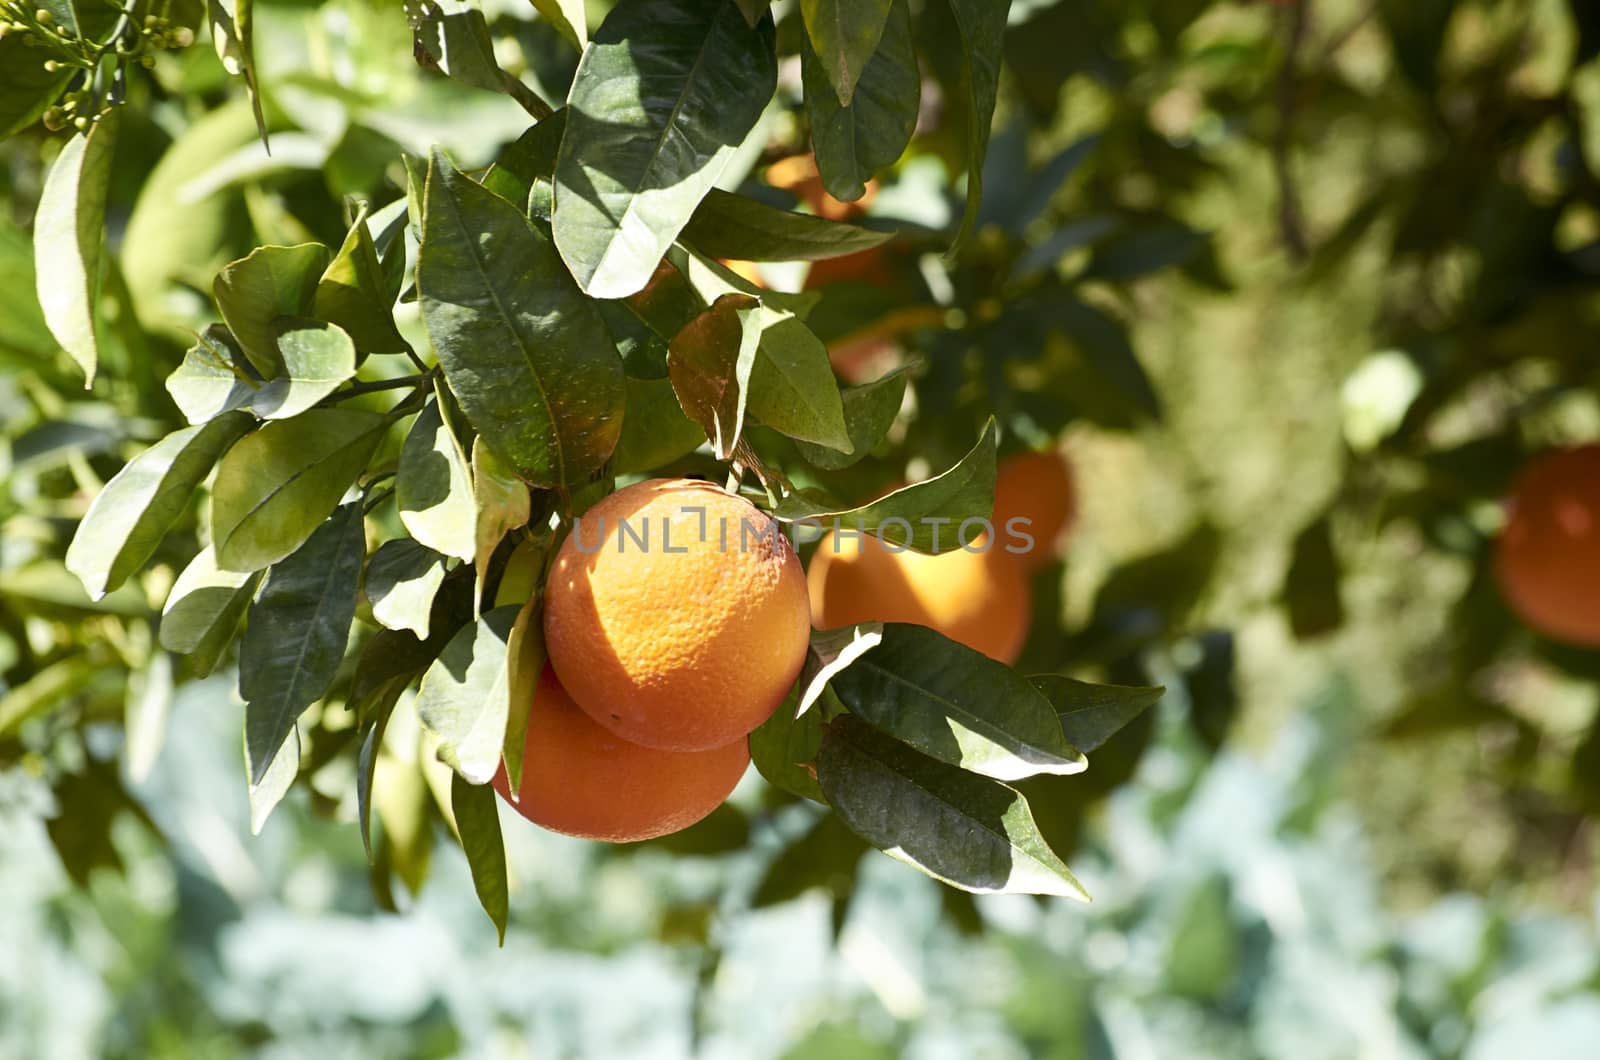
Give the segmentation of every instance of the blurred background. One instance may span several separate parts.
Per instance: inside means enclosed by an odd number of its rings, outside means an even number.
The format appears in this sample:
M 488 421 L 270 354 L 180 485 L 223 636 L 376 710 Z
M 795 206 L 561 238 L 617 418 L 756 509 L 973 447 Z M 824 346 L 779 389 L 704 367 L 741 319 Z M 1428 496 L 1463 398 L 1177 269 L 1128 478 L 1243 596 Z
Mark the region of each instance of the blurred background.
M 103 376 L 90 391 L 44 327 L 33 293 L 31 218 L 58 139 L 36 126 L 0 145 L 0 946 L 0 1056 L 539 1057 L 1591 1057 L 1600 1038 L 1598 653 L 1543 639 L 1508 612 L 1490 573 L 1504 495 L 1530 454 L 1600 438 L 1600 15 L 1589 0 L 1013 0 L 979 229 L 956 256 L 944 255 L 961 206 L 964 106 L 944 3 L 913 3 L 925 84 L 916 139 L 867 197 L 847 208 L 792 179 L 806 140 L 797 64 L 786 62 L 777 101 L 722 183 L 749 194 L 904 232 L 883 254 L 823 276 L 763 265 L 761 282 L 824 292 L 811 321 L 846 379 L 912 364 L 916 402 L 887 449 L 831 483 L 869 488 L 948 466 L 996 412 L 1012 447 L 1059 445 L 1072 466 L 1079 509 L 1062 561 L 1037 574 L 1026 668 L 1168 687 L 1157 709 L 1093 756 L 1088 774 L 1025 783 L 1041 826 L 1095 898 L 1093 904 L 955 893 L 862 846 L 812 803 L 782 796 L 751 771 L 731 804 L 685 834 L 628 848 L 603 848 L 504 819 L 512 876 L 511 928 L 498 949 L 444 815 L 448 779 L 407 710 L 389 726 L 374 800 L 382 837 L 370 868 L 355 822 L 350 721 L 323 709 L 296 790 L 253 837 L 240 757 L 240 705 L 226 658 L 209 677 L 155 645 L 159 605 L 195 540 L 175 534 L 139 581 L 91 605 L 60 559 L 88 499 L 128 456 L 182 422 L 161 383 L 206 321 L 215 268 L 262 243 L 339 242 L 352 197 L 380 206 L 405 196 L 402 156 L 443 144 L 462 166 L 485 166 L 528 125 L 514 101 L 417 68 L 405 16 L 377 2 L 258 3 L 255 54 L 273 151 L 262 151 L 242 88 L 205 45 L 163 52 L 131 93 L 113 176 Z M 484 0 L 497 61 L 549 100 L 562 98 L 578 55 L 521 0 Z M 797 49 L 797 4 L 778 4 L 780 53 Z M 425 344 L 414 304 L 401 299 L 401 332 Z M 758 435 L 756 448 L 788 467 L 783 440 Z

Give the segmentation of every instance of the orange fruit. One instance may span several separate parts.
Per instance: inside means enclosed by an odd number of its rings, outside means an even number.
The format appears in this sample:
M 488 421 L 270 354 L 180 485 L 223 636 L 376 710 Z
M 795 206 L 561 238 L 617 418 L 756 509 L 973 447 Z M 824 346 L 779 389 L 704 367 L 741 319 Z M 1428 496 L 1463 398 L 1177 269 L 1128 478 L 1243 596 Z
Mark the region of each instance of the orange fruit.
M 573 703 L 549 666 L 540 675 L 530 715 L 518 799 L 512 799 L 504 766 L 492 781 L 496 790 L 523 816 L 542 827 L 573 836 L 612 842 L 630 842 L 668 834 L 688 827 L 711 813 L 737 785 L 749 762 L 748 746 L 742 738 L 719 748 L 693 752 L 665 751 L 638 746 L 623 740 L 597 723 Z
M 1024 645 L 1031 615 L 1028 590 L 1022 567 L 997 544 L 982 553 L 960 549 L 934 556 L 908 551 L 894 552 L 871 534 L 864 534 L 858 544 L 853 534 L 843 537 L 835 550 L 836 535 L 831 531 L 820 540 L 807 573 L 813 619 L 819 630 L 868 621 L 902 622 L 924 625 L 1004 663 L 1014 661 Z
M 1003 460 L 998 469 L 992 522 L 1002 540 L 1014 540 L 1007 528 L 1011 519 L 1027 519 L 1016 528 L 1034 537 L 1034 547 L 1017 555 L 1024 567 L 1032 569 L 1045 565 L 1057 554 L 1060 539 L 1073 521 L 1076 511 L 1076 496 L 1071 468 L 1063 455 L 1053 450 L 1019 452 Z
M 1553 638 L 1577 645 L 1600 647 L 1600 443 L 1540 454 L 1523 468 L 1513 486 L 1506 525 L 1496 548 L 1495 571 L 1501 590 L 1512 610 L 1528 625 Z
M 847 203 L 828 194 L 823 185 L 814 154 L 807 153 L 788 157 L 772 163 L 766 171 L 766 181 L 770 186 L 790 191 L 819 216 L 833 221 L 848 221 L 862 215 L 874 199 L 878 186 L 877 180 L 867 180 L 862 198 Z
M 608 496 L 585 512 L 558 552 L 546 587 L 544 623 L 549 660 L 574 701 L 597 722 L 631 742 L 668 750 L 693 751 L 720 747 L 747 734 L 772 715 L 799 673 L 808 646 L 809 620 L 804 569 L 778 524 L 748 502 L 704 481 L 655 479 L 631 485 Z
M 764 286 L 758 263 L 752 261 L 740 259 L 720 259 L 722 264 L 734 273 L 751 284 L 758 286 Z

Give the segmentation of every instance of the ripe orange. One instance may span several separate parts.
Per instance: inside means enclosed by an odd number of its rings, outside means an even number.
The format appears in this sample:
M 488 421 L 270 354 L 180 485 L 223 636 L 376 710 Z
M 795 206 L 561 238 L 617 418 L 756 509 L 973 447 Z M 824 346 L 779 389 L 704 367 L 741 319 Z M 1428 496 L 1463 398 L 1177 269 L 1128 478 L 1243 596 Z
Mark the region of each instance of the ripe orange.
M 1524 466 L 1513 487 L 1507 523 L 1497 545 L 1495 570 L 1502 592 L 1513 611 L 1531 627 L 1555 639 L 1579 645 L 1600 647 L 1600 443 L 1542 454 Z
M 529 720 L 518 800 L 511 800 L 508 778 L 503 767 L 493 780 L 494 787 L 519 813 L 542 827 L 578 837 L 614 842 L 632 842 L 675 832 L 694 824 L 715 809 L 737 785 L 749 762 L 747 743 L 742 738 L 722 747 L 693 752 L 665 751 L 642 747 L 620 739 L 577 708 L 548 665 L 540 675 Z
M 804 570 L 779 525 L 748 502 L 704 481 L 657 479 L 622 488 L 588 510 L 557 553 L 545 594 L 545 632 L 550 661 L 575 702 L 599 723 L 629 741 L 666 750 L 694 751 L 720 747 L 747 734 L 771 716 L 796 678 L 808 648 L 809 620 Z
M 823 185 L 814 154 L 807 153 L 788 157 L 772 163 L 766 171 L 766 181 L 770 186 L 790 191 L 819 216 L 833 221 L 849 221 L 863 214 L 874 199 L 878 186 L 876 179 L 867 181 L 861 198 L 852 202 L 844 202 L 828 194 Z
M 764 286 L 758 263 L 752 261 L 740 259 L 720 259 L 722 264 L 735 274 L 752 284 L 759 286 Z
M 832 628 L 865 621 L 906 622 L 930 627 L 1005 664 L 1015 660 L 1025 641 L 1031 615 L 1027 584 L 1021 565 L 998 544 L 981 553 L 959 549 L 934 556 L 909 551 L 893 552 L 869 533 L 858 544 L 851 534 L 840 540 L 835 552 L 835 536 L 831 531 L 820 540 L 807 573 L 813 619 L 818 628 Z
M 1026 569 L 1044 566 L 1057 554 L 1060 538 L 1070 526 L 1076 513 L 1076 497 L 1071 469 L 1063 455 L 1053 450 L 1020 452 L 1003 460 L 998 470 L 992 521 L 1001 540 L 1011 540 L 1006 530 L 1010 520 L 1019 518 L 1030 520 L 1022 529 L 1034 538 L 1034 547 L 1018 556 Z

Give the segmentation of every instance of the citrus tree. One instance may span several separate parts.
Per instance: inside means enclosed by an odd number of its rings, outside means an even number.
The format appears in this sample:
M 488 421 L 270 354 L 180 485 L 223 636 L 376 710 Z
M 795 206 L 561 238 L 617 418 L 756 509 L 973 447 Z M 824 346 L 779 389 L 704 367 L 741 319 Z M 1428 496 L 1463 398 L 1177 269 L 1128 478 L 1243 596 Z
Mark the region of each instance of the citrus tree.
M 1204 239 L 1159 216 L 1037 234 L 1095 140 L 985 170 L 1009 5 L 979 0 L 778 5 L 746 0 L 626 0 L 594 12 L 567 0 L 511 12 L 468 4 L 408 4 L 403 15 L 350 1 L 264 13 L 253 5 L 5 6 L 3 132 L 44 158 L 30 253 L 9 228 L 6 267 L 33 289 L 9 324 L 8 355 L 36 359 L 7 382 L 12 453 L 4 594 L 8 643 L 0 754 L 46 775 L 59 803 L 50 834 L 75 877 L 116 859 L 110 820 L 138 808 L 93 732 L 120 725 L 122 764 L 137 778 L 158 753 L 173 685 L 236 664 L 245 775 L 256 830 L 296 783 L 358 822 L 385 903 L 394 877 L 420 887 L 434 818 L 458 836 L 486 911 L 504 930 L 508 885 L 494 789 L 537 824 L 602 840 L 646 840 L 694 825 L 687 847 L 743 842 L 736 811 L 714 813 L 753 759 L 772 805 L 809 798 L 833 810 L 788 854 L 790 894 L 880 848 L 958 889 L 1086 896 L 1031 809 L 1025 785 L 1077 780 L 1092 752 L 1157 700 L 1136 659 L 1182 610 L 1147 612 L 1132 572 L 1140 629 L 1120 629 L 1114 588 L 1088 637 L 1104 643 L 1069 655 L 1052 590 L 1073 505 L 1070 470 L 1051 439 L 1078 414 L 1126 427 L 1160 410 L 1105 292 L 1123 276 L 1192 258 Z M 866 211 L 903 155 L 912 211 Z M 1111 664 L 1124 684 L 1091 684 L 1065 674 L 1070 659 Z M 1080 278 L 1053 268 L 1074 245 L 1102 247 Z M 1067 815 L 1132 769 L 1125 763 L 1066 799 Z M 422 721 L 414 747 L 387 738 L 396 710 Z M 1025 371 L 1011 370 L 1016 332 L 1029 333 Z

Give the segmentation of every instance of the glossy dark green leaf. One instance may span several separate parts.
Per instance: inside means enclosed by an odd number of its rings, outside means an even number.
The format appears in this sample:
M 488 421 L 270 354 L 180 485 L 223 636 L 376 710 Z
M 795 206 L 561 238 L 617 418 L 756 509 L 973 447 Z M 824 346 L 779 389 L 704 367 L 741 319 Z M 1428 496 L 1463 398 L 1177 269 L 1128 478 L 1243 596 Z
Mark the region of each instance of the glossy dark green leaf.
M 1159 701 L 1165 690 L 1161 687 L 1149 687 L 1093 684 L 1057 674 L 1032 675 L 1028 680 L 1050 703 L 1056 712 L 1067 742 L 1082 752 L 1093 752 L 1130 722 Z
M 276 347 L 275 320 L 280 317 L 304 317 L 311 311 L 318 280 L 330 261 L 329 250 L 319 242 L 289 246 L 264 246 L 221 269 L 212 286 L 221 314 L 246 357 L 262 378 L 271 380 L 280 374 L 283 366 Z
M 247 735 L 244 740 L 247 789 L 251 834 L 259 835 L 271 813 L 291 789 L 300 769 L 301 748 L 298 730 L 292 726 L 280 745 L 271 755 L 269 763 L 257 778 L 257 769 Z
M 1088 896 L 1066 865 L 1046 846 L 1024 797 L 1012 787 L 927 757 L 847 714 L 832 721 L 825 733 L 817 760 L 818 778 L 829 803 L 851 830 L 875 847 L 948 884 L 975 893 L 1024 893 L 1056 895 L 1087 901 Z
M 359 719 L 361 741 L 357 756 L 357 802 L 358 820 L 364 846 L 369 862 L 373 859 L 370 822 L 374 774 L 390 716 L 410 678 L 406 676 L 389 678 L 379 689 L 373 689 L 368 708 Z
M 791 900 L 814 888 L 822 888 L 837 898 L 847 898 L 854 889 L 860 861 L 870 847 L 851 831 L 837 813 L 822 813 L 811 828 L 786 845 L 768 865 L 751 898 L 751 908 L 761 908 Z
M 877 50 L 891 12 L 892 0 L 800 0 L 801 13 L 807 33 L 807 42 L 820 70 L 835 93 L 838 104 L 847 106 L 851 104 L 858 80 Z
M 830 680 L 857 660 L 864 653 L 882 643 L 883 623 L 874 621 L 834 629 L 813 631 L 797 687 L 798 693 L 797 714 L 804 715 L 822 698 Z
M 883 439 L 893 424 L 903 404 L 908 381 L 906 369 L 900 369 L 871 382 L 843 389 L 841 394 L 844 416 L 852 447 L 851 452 L 847 453 L 805 442 L 796 443 L 802 455 L 812 465 L 825 470 L 840 470 L 851 466 L 870 453 Z
M 860 507 L 843 508 L 809 491 L 797 491 L 784 498 L 771 513 L 782 522 L 816 521 L 830 528 L 836 520 L 843 528 L 878 534 L 887 545 L 906 546 L 918 552 L 937 554 L 961 547 L 958 535 L 962 524 L 969 520 L 986 520 L 992 515 L 995 475 L 996 429 L 991 419 L 976 445 L 954 466 L 935 477 L 902 488 Z
M 520 792 L 528 727 L 539 676 L 546 662 L 546 648 L 544 639 L 542 602 L 539 594 L 533 594 L 523 603 L 518 612 L 507 641 L 508 666 L 508 714 L 503 750 L 503 760 L 508 780 L 508 791 Z
M 728 460 L 741 435 L 760 333 L 759 302 L 749 295 L 731 294 L 723 296 L 694 320 L 685 325 L 671 341 L 667 362 L 669 377 L 682 409 L 702 427 L 718 459 Z
M 233 570 L 255 570 L 277 562 L 297 550 L 332 511 L 366 467 L 388 425 L 385 417 L 355 409 L 313 409 L 293 419 L 270 422 L 234 446 L 220 464 L 212 495 L 212 531 L 219 564 Z
M 777 65 L 771 19 L 751 28 L 734 0 L 621 0 L 603 22 L 581 60 L 568 100 L 569 113 L 555 170 L 554 239 L 579 286 L 595 297 L 622 298 L 640 290 L 731 157 L 755 125 L 776 87 Z
M 856 201 L 864 194 L 866 182 L 877 172 L 895 163 L 908 145 L 916 125 L 920 105 L 921 85 L 908 0 L 895 0 L 892 5 L 883 4 L 887 18 L 878 47 L 862 71 L 852 98 L 843 103 L 830 77 L 829 65 L 808 39 L 801 41 L 802 78 L 819 174 L 828 193 L 843 201 Z M 862 4 L 863 9 L 880 5 Z
M 494 791 L 486 785 L 473 785 L 455 773 L 451 787 L 451 806 L 457 829 L 480 903 L 496 927 L 499 941 L 503 945 L 508 916 L 509 895 L 506 859 Z
M 966 90 L 972 123 L 967 136 L 968 175 L 967 200 L 961 228 L 952 251 L 961 245 L 972 229 L 982 198 L 982 176 L 998 89 L 1003 40 L 1010 0 L 946 0 L 961 34 L 962 68 L 962 87 Z
M 170 435 L 133 459 L 100 491 L 80 523 L 66 554 L 66 566 L 81 580 L 92 598 L 98 599 L 144 565 L 174 522 L 189 507 L 195 492 L 222 454 L 253 425 L 249 416 L 235 411 L 201 426 L 186 427 Z
M 881 642 L 831 677 L 831 687 L 854 715 L 931 757 L 995 779 L 1016 780 L 1039 774 L 1074 774 L 1087 767 L 1083 754 L 1067 742 L 1051 703 L 1017 672 L 924 626 L 892 623 L 884 625 Z
M 785 700 L 768 720 L 749 735 L 749 745 L 752 761 L 763 777 L 776 787 L 791 794 L 818 802 L 825 801 L 813 769 L 822 735 L 821 710 L 810 710 L 797 718 L 795 701 L 792 697 Z
M 851 444 L 839 390 L 825 346 L 798 317 L 768 309 L 764 304 L 760 312 L 762 326 L 750 382 L 749 411 L 765 425 L 793 438 L 848 453 Z
M 367 568 L 364 587 L 374 618 L 387 629 L 412 631 L 420 640 L 428 638 L 430 614 L 434 598 L 446 574 L 446 557 L 410 538 L 398 538 L 382 544 L 372 556 Z
M 713 188 L 708 192 L 681 233 L 680 240 L 704 256 L 759 261 L 823 260 L 855 253 L 888 243 L 893 234 L 781 209 L 750 198 Z
M 511 203 L 522 203 L 528 201 L 530 190 L 536 181 L 551 179 L 566 122 L 567 108 L 561 107 L 548 117 L 537 122 L 526 130 L 519 138 L 501 150 L 494 163 L 484 175 L 482 181 L 485 188 Z
M 487 579 L 489 563 L 502 539 L 512 530 L 528 523 L 531 515 L 531 495 L 526 483 L 489 448 L 481 437 L 474 441 L 471 459 L 473 496 L 475 516 L 474 558 L 478 598 L 482 596 Z
M 250 607 L 246 631 L 240 647 L 240 693 L 246 702 L 246 734 L 253 784 L 259 785 L 301 713 L 328 691 L 339 669 L 354 618 L 361 567 L 366 551 L 361 505 L 351 503 L 321 525 L 292 555 L 273 565 L 257 598 Z
M 404 352 L 408 345 L 395 327 L 385 275 L 368 225 L 368 207 L 363 203 L 340 249 L 319 278 L 313 298 L 312 317 L 337 325 L 344 330 L 362 353 Z
M 509 605 L 486 612 L 479 621 L 458 631 L 424 675 L 415 706 L 422 723 L 439 738 L 439 758 L 472 784 L 487 784 L 499 767 L 508 719 L 510 661 L 507 643 L 521 607 Z
M 213 550 L 208 547 L 197 554 L 179 575 L 168 595 L 163 611 L 159 632 L 159 642 L 166 650 L 188 656 L 195 671 L 201 675 L 210 673 L 226 647 L 233 639 L 261 577 L 261 572 L 240 572 L 218 568 Z
M 626 381 L 627 409 L 620 438 L 612 457 L 612 471 L 619 475 L 648 471 L 685 455 L 704 443 L 706 435 L 700 426 L 685 416 L 670 379 L 637 379 L 630 377 Z
M 165 387 L 189 423 L 198 425 L 232 410 L 249 407 L 262 383 L 227 329 L 221 324 L 209 324 L 198 335 L 195 345 L 188 349 L 181 364 L 166 380 Z
M 476 538 L 472 480 L 467 455 L 441 414 L 441 403 L 437 399 L 426 404 L 414 422 L 402 446 L 396 478 L 396 499 L 400 520 L 413 539 L 440 553 L 469 561 L 475 556 Z
M 451 389 L 471 423 L 526 480 L 543 488 L 581 483 L 609 457 L 620 431 L 625 395 L 621 361 L 595 305 L 580 293 L 547 239 L 517 209 L 458 172 L 447 160 L 436 154 L 429 167 L 426 214 L 417 276 L 424 318 Z
M 1341 591 L 1341 567 L 1333 545 L 1330 522 L 1326 515 L 1322 515 L 1303 528 L 1295 539 L 1291 560 L 1282 589 L 1282 598 L 1287 610 L 1291 629 L 1296 639 L 1305 640 L 1331 632 L 1343 624 L 1345 615 Z
M 71 137 L 47 172 L 35 215 L 34 236 L 38 301 L 51 333 L 84 373 L 86 387 L 94 382 L 99 354 L 97 326 L 101 258 L 104 245 L 106 220 L 105 213 L 117 127 L 117 111 L 112 111 L 85 132 Z

